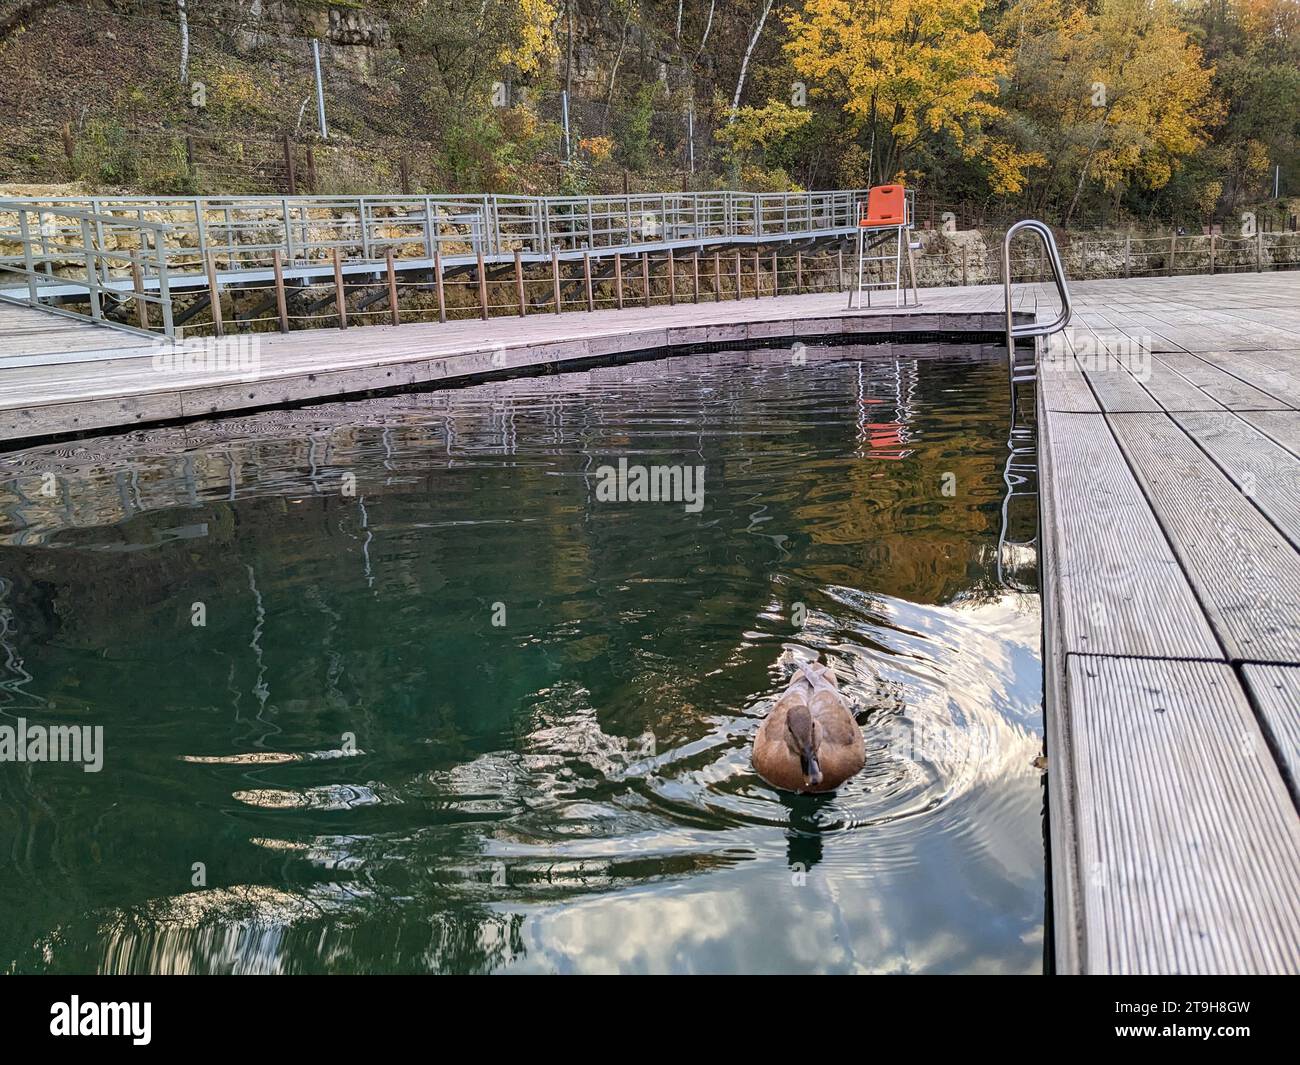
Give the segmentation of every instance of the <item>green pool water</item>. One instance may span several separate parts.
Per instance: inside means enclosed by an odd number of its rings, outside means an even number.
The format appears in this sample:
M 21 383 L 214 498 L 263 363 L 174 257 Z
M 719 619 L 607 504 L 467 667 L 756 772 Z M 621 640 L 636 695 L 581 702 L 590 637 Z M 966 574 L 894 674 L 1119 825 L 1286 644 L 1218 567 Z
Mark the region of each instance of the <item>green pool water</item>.
M 78 441 L 4 455 L 0 485 L 0 725 L 102 727 L 102 769 L 48 762 L 0 763 L 0 972 L 1029 972 L 1041 970 L 1044 924 L 1039 617 L 1032 548 L 1013 544 L 1033 537 L 1032 496 L 1014 499 L 1002 538 L 1010 418 L 1004 363 L 975 349 L 923 346 L 702 354 Z M 751 772 L 748 744 L 796 662 L 819 655 L 832 663 L 862 725 L 866 769 L 828 798 L 778 794 Z M 600 482 L 619 464 L 704 471 L 700 503 L 609 499 Z

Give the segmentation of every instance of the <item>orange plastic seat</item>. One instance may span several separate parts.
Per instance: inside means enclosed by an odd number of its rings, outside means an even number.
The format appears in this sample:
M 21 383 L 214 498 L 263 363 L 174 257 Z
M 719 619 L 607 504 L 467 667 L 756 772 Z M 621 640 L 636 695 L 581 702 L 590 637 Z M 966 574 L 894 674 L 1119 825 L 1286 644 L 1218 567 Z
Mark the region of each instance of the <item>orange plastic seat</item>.
M 905 209 L 905 191 L 903 185 L 884 185 L 873 187 L 869 190 L 866 215 L 860 218 L 860 226 L 864 228 L 898 226 L 906 224 Z

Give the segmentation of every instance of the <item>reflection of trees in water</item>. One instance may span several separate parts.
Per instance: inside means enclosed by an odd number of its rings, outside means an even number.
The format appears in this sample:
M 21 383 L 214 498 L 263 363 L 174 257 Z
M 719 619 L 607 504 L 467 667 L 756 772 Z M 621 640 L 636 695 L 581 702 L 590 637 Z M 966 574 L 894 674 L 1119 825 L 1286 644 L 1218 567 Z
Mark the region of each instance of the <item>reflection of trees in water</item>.
M 989 546 L 997 521 L 1005 413 L 987 395 L 1004 384 L 999 366 L 887 363 L 864 379 L 857 365 L 790 367 L 787 354 L 753 352 L 693 357 L 691 376 L 640 365 L 243 419 L 85 444 L 85 453 L 24 452 L 21 469 L 60 472 L 58 498 L 36 494 L 31 472 L 0 485 L 0 553 L 11 576 L 6 654 L 36 678 L 22 689 L 0 684 L 0 710 L 33 692 L 70 715 L 103 715 L 112 758 L 101 781 L 70 773 L 4 777 L 18 820 L 0 816 L 0 849 L 24 856 L 0 896 L 38 889 L 41 898 L 16 917 L 5 958 L 26 958 L 57 916 L 56 955 L 104 938 L 104 965 L 129 968 L 148 956 L 184 967 L 243 955 L 272 966 L 362 968 L 388 934 L 415 968 L 491 969 L 517 953 L 518 926 L 473 893 L 496 864 L 485 844 L 529 826 L 506 864 L 511 888 L 536 899 L 699 873 L 723 860 L 704 853 L 632 858 L 600 853 L 600 804 L 619 791 L 638 738 L 649 732 L 662 751 L 698 740 L 704 723 L 768 689 L 776 640 L 794 640 L 786 610 L 797 599 L 826 624 L 814 635 L 825 647 L 855 636 L 839 586 L 923 604 L 986 601 L 998 593 Z M 620 453 L 648 462 L 703 462 L 709 471 L 703 515 L 596 503 L 590 470 Z M 335 745 L 352 731 L 366 755 L 348 763 L 183 768 L 178 758 L 256 747 L 297 752 Z M 196 859 L 213 868 L 210 910 L 169 918 Z M 821 860 L 821 833 L 792 805 L 788 857 L 808 869 Z M 593 805 L 577 840 L 566 840 L 547 810 L 578 800 Z M 636 826 L 623 808 L 609 825 L 611 846 Z M 253 844 L 253 835 L 308 845 L 308 853 Z M 266 893 L 247 917 L 233 891 Z M 508 603 L 507 627 L 488 626 L 494 601 Z M 188 625 L 193 601 L 207 604 L 207 627 Z M 941 473 L 954 473 L 960 494 L 940 495 Z M 340 491 L 344 472 L 357 474 L 357 495 Z M 67 914 L 109 911 L 107 925 Z M 323 930 L 334 959 L 316 954 Z M 106 785 L 127 801 L 105 804 Z
M 345 907 L 339 894 L 327 891 L 293 895 L 270 888 L 247 887 L 183 896 L 112 913 L 102 919 L 70 922 L 36 946 L 35 956 L 18 960 L 17 969 L 51 969 L 40 956 L 48 950 L 53 971 L 174 974 L 203 973 L 261 974 L 394 972 L 489 973 L 526 956 L 522 933 L 525 916 L 471 905 L 456 905 L 430 910 L 426 900 L 399 905 L 374 906 L 349 896 Z

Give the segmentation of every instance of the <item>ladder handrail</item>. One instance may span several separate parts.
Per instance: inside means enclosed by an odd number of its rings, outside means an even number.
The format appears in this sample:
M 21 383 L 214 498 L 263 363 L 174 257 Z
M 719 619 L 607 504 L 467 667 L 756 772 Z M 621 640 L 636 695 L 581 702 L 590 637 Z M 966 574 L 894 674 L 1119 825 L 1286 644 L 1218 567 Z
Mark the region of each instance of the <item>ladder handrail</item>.
M 1064 270 L 1053 234 L 1049 227 L 1040 221 L 1032 219 L 1025 219 L 1011 225 L 1004 236 L 1002 258 L 1005 301 L 1006 332 L 1010 358 L 1014 361 L 1012 345 L 1017 338 L 1049 335 L 1065 328 L 1071 318 L 1072 308 Z M 1047 324 L 1031 323 L 1020 325 L 1013 324 L 1011 266 L 1010 251 L 1013 238 L 1023 228 L 1038 234 L 1042 240 L 1062 305 L 1062 310 L 1056 319 Z

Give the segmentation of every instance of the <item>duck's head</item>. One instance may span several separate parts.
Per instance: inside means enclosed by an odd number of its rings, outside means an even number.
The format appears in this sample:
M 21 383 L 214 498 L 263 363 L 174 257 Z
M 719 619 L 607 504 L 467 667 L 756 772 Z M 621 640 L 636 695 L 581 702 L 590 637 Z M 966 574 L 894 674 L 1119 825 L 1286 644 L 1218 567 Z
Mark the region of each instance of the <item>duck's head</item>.
M 823 778 L 818 759 L 821 737 L 821 728 L 815 721 L 806 705 L 795 705 L 788 710 L 786 721 L 786 742 L 799 759 L 805 788 L 813 788 L 819 785 Z

